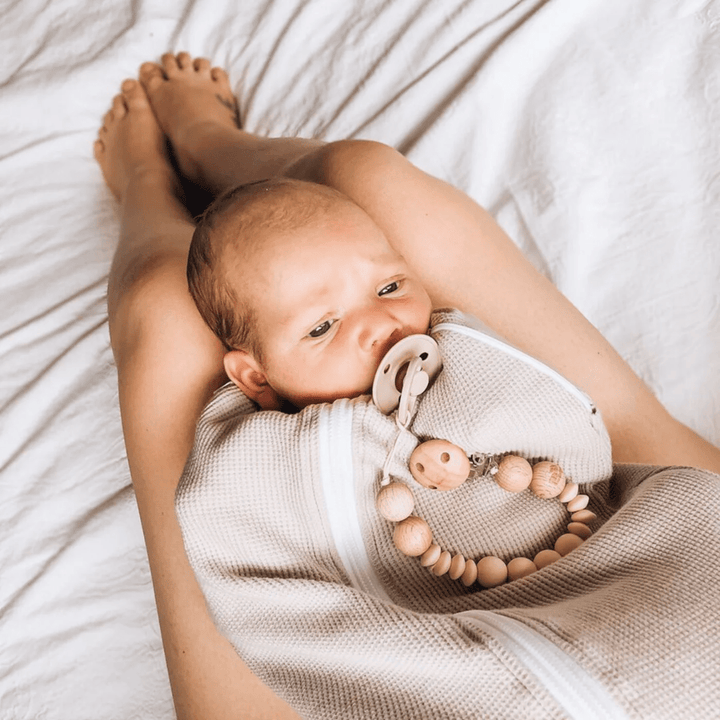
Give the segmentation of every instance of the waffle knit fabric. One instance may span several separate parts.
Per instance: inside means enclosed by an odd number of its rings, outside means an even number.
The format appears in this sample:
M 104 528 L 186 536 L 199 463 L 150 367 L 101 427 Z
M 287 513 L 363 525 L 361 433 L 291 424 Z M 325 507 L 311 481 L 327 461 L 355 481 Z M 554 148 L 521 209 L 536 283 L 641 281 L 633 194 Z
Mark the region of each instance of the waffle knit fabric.
M 367 397 L 308 407 L 296 415 L 259 411 L 233 386 L 226 386 L 211 400 L 198 425 L 195 446 L 178 489 L 176 506 L 188 554 L 216 623 L 251 669 L 305 718 L 583 718 L 583 711 L 564 702 L 523 650 L 501 640 L 478 617 L 518 623 L 533 637 L 549 642 L 590 683 L 598 683 L 613 710 L 609 717 L 656 718 L 712 718 L 720 704 L 720 627 L 716 599 L 720 584 L 720 499 L 718 475 L 686 468 L 612 467 L 607 432 L 591 402 L 554 373 L 472 326 L 457 312 L 434 313 L 431 332 L 440 346 L 444 368 L 420 401 L 409 431 L 401 433 L 391 475 L 412 485 L 417 514 L 427 520 L 439 545 L 469 557 L 534 555 L 565 531 L 567 512 L 558 501 L 537 499 L 530 491 L 510 495 L 485 478 L 470 480 L 451 493 L 432 492 L 413 483 L 406 464 L 417 443 L 435 436 L 453 441 L 467 452 L 508 453 L 557 461 L 588 495 L 598 516 L 592 537 L 561 560 L 525 578 L 488 590 L 432 575 L 415 559 L 402 556 L 392 544 L 392 526 L 374 510 L 383 464 L 399 430 L 393 418 L 381 415 Z M 350 487 L 345 503 L 333 504 L 337 484 Z

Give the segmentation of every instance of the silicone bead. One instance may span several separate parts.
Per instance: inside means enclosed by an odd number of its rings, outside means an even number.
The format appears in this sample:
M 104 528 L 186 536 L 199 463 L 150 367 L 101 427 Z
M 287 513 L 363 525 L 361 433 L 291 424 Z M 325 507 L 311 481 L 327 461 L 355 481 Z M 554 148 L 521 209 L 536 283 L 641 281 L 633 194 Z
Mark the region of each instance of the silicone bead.
M 465 568 L 461 577 L 462 583 L 467 587 L 468 587 L 475 583 L 477 578 L 477 567 L 476 563 L 469 559 L 466 563 Z
M 393 537 L 394 543 L 398 550 L 407 556 L 414 557 L 422 555 L 430 546 L 432 542 L 432 533 L 427 523 L 422 519 L 416 516 L 410 516 L 396 525 Z
M 466 565 L 466 560 L 462 554 L 456 554 L 452 559 L 449 571 L 449 577 L 454 580 L 456 580 L 461 577 L 464 572 Z
M 414 479 L 423 487 L 445 491 L 455 489 L 468 478 L 470 471 L 470 464 L 467 456 L 461 448 L 445 440 L 429 440 L 417 446 L 411 456 L 409 466 Z
M 556 541 L 554 547 L 556 552 L 563 557 L 583 543 L 583 539 L 577 535 L 572 533 L 567 533 L 560 536 Z
M 593 512 L 587 509 L 583 509 L 575 512 L 571 515 L 571 521 L 581 522 L 586 524 L 591 522 L 597 519 L 597 515 Z
M 533 476 L 533 472 L 532 467 L 528 461 L 521 457 L 513 455 L 508 455 L 501 460 L 498 466 L 497 472 L 493 477 L 498 486 L 507 491 L 513 493 L 521 492 L 529 486 Z
M 567 527 L 568 531 L 580 537 L 584 540 L 591 536 L 592 532 L 589 527 L 585 524 L 580 522 L 570 522 Z
M 509 562 L 507 567 L 508 573 L 508 579 L 511 581 L 519 579 L 528 575 L 534 572 L 538 569 L 533 561 L 524 557 L 518 557 L 513 559 Z
M 437 576 L 441 576 L 447 573 L 450 568 L 451 564 L 451 554 L 447 551 L 443 551 L 440 556 L 436 563 L 432 566 L 431 571 Z
M 589 496 L 583 494 L 579 494 L 572 500 L 567 504 L 567 509 L 572 513 L 580 510 L 585 509 L 589 502 Z
M 432 544 L 422 555 L 420 560 L 422 567 L 430 567 L 436 563 L 442 552 L 442 550 L 438 544 Z
M 541 569 L 560 559 L 561 556 L 556 550 L 547 549 L 539 552 L 534 558 L 534 562 L 538 569 Z
M 567 503 L 578 495 L 579 486 L 575 483 L 567 483 L 565 487 L 558 497 L 559 501 L 563 503 Z
M 487 556 L 478 561 L 477 566 L 477 580 L 483 587 L 488 588 L 495 587 L 504 583 L 507 579 L 508 574 L 507 567 L 501 559 L 493 556 Z
M 547 461 L 543 461 L 533 466 L 530 487 L 533 493 L 538 497 L 544 499 L 552 498 L 557 496 L 561 493 L 565 486 L 565 476 L 560 466 L 555 463 Z
M 404 483 L 398 482 L 392 482 L 380 490 L 376 499 L 376 506 L 379 513 L 386 519 L 393 522 L 397 522 L 403 520 L 411 515 L 414 507 L 414 499 L 411 491 Z

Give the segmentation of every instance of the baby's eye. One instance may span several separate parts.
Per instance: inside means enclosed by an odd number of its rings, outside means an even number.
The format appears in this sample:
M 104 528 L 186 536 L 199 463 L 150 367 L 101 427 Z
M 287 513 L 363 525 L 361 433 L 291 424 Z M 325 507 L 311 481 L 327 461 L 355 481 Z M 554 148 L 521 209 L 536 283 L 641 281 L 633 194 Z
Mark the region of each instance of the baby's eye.
M 309 336 L 315 338 L 321 337 L 327 333 L 333 324 L 335 320 L 327 320 L 322 323 L 309 332 Z
M 381 289 L 378 293 L 379 296 L 387 295 L 396 291 L 399 289 L 399 281 L 393 281 Z

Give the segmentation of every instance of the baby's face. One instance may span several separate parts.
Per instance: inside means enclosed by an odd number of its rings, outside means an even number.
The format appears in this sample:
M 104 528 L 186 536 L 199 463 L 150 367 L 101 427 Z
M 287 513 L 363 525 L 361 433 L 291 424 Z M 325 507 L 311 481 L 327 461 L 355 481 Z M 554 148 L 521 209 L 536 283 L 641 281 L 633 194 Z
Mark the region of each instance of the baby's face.
M 299 408 L 314 403 L 361 395 L 370 391 L 375 373 L 380 361 L 390 347 L 407 335 L 427 332 L 432 305 L 427 294 L 401 257 L 390 246 L 382 232 L 360 208 L 351 208 L 317 226 L 272 238 L 254 258 L 258 266 L 248 290 L 256 313 L 260 345 L 263 349 L 262 369 L 269 384 L 277 394 Z

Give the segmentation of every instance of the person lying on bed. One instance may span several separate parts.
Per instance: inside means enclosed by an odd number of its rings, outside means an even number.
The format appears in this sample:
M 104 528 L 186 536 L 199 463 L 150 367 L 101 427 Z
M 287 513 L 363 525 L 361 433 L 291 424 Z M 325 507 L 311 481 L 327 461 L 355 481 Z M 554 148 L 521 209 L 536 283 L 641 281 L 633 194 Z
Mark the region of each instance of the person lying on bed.
M 213 625 L 186 555 L 174 508 L 176 486 L 193 443 L 196 422 L 206 402 L 226 378 L 223 363 L 225 348 L 202 320 L 187 290 L 186 269 L 188 250 L 195 226 L 179 195 L 179 185 L 164 147 L 168 138 L 182 173 L 217 195 L 232 187 L 279 175 L 331 187 L 352 200 L 375 223 L 425 287 L 433 305 L 457 307 L 476 316 L 522 350 L 553 367 L 593 397 L 606 421 L 616 461 L 695 466 L 720 471 L 720 452 L 672 417 L 595 328 L 534 268 L 488 214 L 464 193 L 422 172 L 390 147 L 371 141 L 349 140 L 327 143 L 312 139 L 259 137 L 239 128 L 235 100 L 226 74 L 206 61 L 182 53 L 164 55 L 161 64 L 144 63 L 138 80 L 126 80 L 105 117 L 94 150 L 108 185 L 120 203 L 120 238 L 109 276 L 108 305 L 111 343 L 118 370 L 119 397 L 127 455 L 145 536 L 173 697 L 179 718 L 289 718 L 298 716 L 255 677 Z

